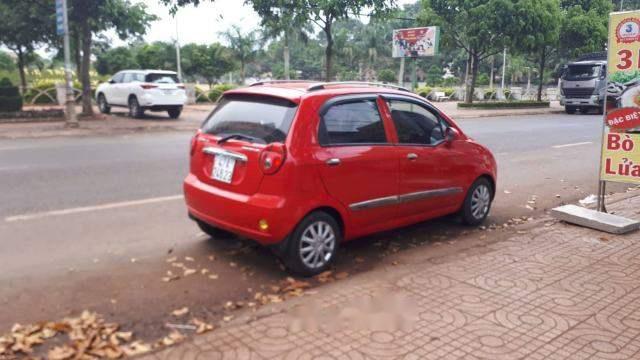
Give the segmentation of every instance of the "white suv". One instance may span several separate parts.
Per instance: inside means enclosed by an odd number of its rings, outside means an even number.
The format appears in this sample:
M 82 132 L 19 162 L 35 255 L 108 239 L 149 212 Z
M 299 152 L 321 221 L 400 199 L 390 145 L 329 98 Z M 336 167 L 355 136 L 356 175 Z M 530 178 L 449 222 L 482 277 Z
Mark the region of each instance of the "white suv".
M 106 83 L 100 84 L 96 91 L 96 99 L 101 112 L 107 115 L 114 106 L 128 107 L 130 116 L 141 119 L 145 110 L 156 111 L 167 111 L 170 117 L 174 119 L 178 118 L 187 99 L 184 85 L 180 83 L 175 72 L 158 70 L 125 70 L 117 73 Z

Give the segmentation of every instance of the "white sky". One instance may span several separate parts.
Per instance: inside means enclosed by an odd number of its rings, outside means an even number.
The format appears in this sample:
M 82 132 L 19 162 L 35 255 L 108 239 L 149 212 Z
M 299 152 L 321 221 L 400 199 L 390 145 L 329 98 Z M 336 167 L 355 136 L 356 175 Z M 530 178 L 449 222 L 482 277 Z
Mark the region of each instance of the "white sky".
M 205 44 L 220 41 L 219 33 L 226 30 L 235 24 L 239 25 L 243 31 L 247 32 L 256 29 L 259 24 L 259 16 L 248 6 L 244 5 L 244 0 L 215 0 L 212 4 L 210 1 L 204 0 L 197 8 L 192 6 L 181 8 L 177 14 L 180 44 L 193 43 Z M 144 39 L 148 41 L 170 41 L 176 37 L 176 24 L 168 9 L 157 0 L 137 0 L 146 4 L 150 12 L 155 14 L 161 19 L 153 23 Z M 400 5 L 416 2 L 418 0 L 397 0 Z M 116 45 L 122 45 L 118 40 Z

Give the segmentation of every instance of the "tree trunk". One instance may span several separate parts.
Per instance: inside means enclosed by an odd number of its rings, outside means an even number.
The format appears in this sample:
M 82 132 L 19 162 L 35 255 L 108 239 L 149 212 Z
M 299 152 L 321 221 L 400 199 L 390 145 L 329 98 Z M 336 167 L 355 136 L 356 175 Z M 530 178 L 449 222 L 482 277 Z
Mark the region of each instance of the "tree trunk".
M 284 76 L 285 80 L 290 80 L 290 62 L 289 43 L 289 39 L 287 31 L 285 29 L 284 36 L 284 47 L 283 51 L 284 65 Z
M 323 29 L 327 38 L 327 45 L 325 51 L 325 81 L 329 82 L 332 78 L 332 64 L 333 46 L 333 42 L 331 29 L 332 25 L 330 19 L 327 19 L 326 25 Z
M 470 51 L 469 50 L 468 54 L 465 72 L 465 80 L 464 78 L 465 86 L 465 95 L 464 102 L 469 103 L 471 103 L 474 95 L 469 93 L 470 89 L 470 77 L 472 61 L 472 52 Z
M 465 103 L 473 103 L 473 98 L 475 87 L 476 78 L 478 70 L 478 57 L 474 54 L 473 50 L 469 52 L 468 63 L 468 73 L 466 78 L 465 95 Z
M 76 66 L 76 71 L 77 77 L 79 77 L 81 73 L 82 69 L 82 61 L 80 48 L 81 46 L 81 40 L 80 33 L 76 30 L 73 34 L 74 42 L 74 46 L 72 46 L 74 59 Z
M 26 66 L 24 57 L 25 55 L 23 52 L 22 47 L 18 46 L 17 51 L 16 49 L 18 64 L 19 72 L 21 85 L 20 86 L 20 90 L 23 95 L 26 91 L 27 85 L 26 81 L 25 66 Z
M 91 30 L 87 18 L 84 16 L 82 23 L 82 63 L 81 72 L 82 94 L 82 111 L 83 115 L 89 116 L 94 114 L 92 104 L 92 100 L 90 76 L 90 68 L 91 46 L 92 42 L 91 35 Z
M 542 50 L 540 55 L 539 72 L 539 80 L 537 97 L 537 101 L 542 101 L 542 92 L 544 76 L 544 71 L 546 60 L 546 46 L 542 46 Z

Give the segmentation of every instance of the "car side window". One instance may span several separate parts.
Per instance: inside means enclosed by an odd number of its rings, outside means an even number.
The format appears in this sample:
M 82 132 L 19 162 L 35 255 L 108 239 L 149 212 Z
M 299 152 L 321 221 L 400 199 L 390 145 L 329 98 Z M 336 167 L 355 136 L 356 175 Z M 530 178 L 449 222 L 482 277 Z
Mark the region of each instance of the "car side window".
M 125 73 L 123 79 L 122 83 L 127 83 L 131 82 L 133 78 L 133 74 L 131 73 Z
M 112 80 L 116 83 L 121 83 L 123 79 L 124 73 L 121 72 L 116 74 L 112 77 Z
M 144 82 L 144 78 L 145 78 L 144 74 L 140 73 L 133 73 L 132 76 L 132 82 Z
M 424 107 L 409 101 L 397 100 L 388 100 L 387 103 L 397 132 L 399 144 L 413 144 L 434 145 L 439 143 L 444 140 L 445 125 L 439 117 L 433 112 Z
M 356 100 L 333 105 L 322 115 L 319 128 L 319 140 L 321 145 L 342 145 L 365 144 L 378 144 L 387 143 L 387 140 L 382 119 L 378 110 L 377 104 L 375 99 L 366 99 L 362 100 Z

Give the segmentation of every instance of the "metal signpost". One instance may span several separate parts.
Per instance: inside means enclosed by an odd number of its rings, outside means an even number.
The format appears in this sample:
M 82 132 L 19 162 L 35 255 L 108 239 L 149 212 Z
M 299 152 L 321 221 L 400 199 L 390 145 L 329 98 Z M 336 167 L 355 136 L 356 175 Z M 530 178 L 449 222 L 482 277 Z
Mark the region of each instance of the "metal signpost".
M 599 191 L 598 198 L 598 211 L 606 212 L 604 201 L 606 181 L 640 184 L 640 135 L 637 130 L 640 129 L 640 62 L 640 11 L 610 13 L 608 44 L 608 55 L 607 76 L 608 82 L 602 138 Z
M 64 48 L 65 75 L 66 89 L 65 113 L 66 117 L 66 127 L 77 127 L 79 126 L 75 111 L 75 101 L 73 91 L 73 87 L 70 56 L 69 31 L 67 7 L 67 0 L 56 0 L 56 16 L 57 34 L 63 36 Z
M 413 58 L 412 81 L 412 86 L 414 90 L 417 86 L 417 57 L 429 57 L 437 55 L 439 50 L 440 32 L 439 27 L 427 27 L 403 29 L 398 29 L 393 31 L 393 45 L 392 54 L 394 58 Z

